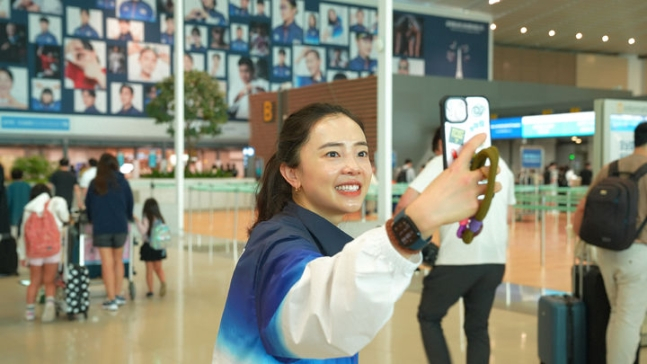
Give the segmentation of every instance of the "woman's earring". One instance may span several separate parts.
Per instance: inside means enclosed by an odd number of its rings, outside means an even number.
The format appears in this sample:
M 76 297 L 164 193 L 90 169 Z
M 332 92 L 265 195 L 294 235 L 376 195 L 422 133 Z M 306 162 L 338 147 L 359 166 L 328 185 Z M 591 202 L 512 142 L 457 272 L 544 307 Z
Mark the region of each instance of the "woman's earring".
M 300 192 L 301 187 L 299 186 L 300 187 L 295 187 L 295 191 L 296 193 Z

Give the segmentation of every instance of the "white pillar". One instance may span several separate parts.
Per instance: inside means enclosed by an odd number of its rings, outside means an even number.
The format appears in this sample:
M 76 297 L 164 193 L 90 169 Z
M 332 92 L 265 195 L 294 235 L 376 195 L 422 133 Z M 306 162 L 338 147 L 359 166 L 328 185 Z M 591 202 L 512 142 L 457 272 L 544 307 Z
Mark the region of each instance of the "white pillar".
M 176 165 L 175 174 L 177 203 L 178 221 L 178 234 L 182 235 L 184 231 L 184 166 L 183 162 L 184 146 L 184 66 L 183 58 L 184 54 L 184 27 L 183 16 L 184 0 L 175 0 L 174 13 L 175 30 L 174 39 L 174 48 L 175 66 L 174 70 L 175 82 L 175 98 L 174 102 L 175 106 L 175 143 Z
M 392 188 L 391 184 L 392 176 L 392 131 L 393 99 L 392 95 L 393 87 L 392 67 L 393 43 L 393 0 L 380 0 L 378 5 L 379 17 L 379 31 L 377 47 L 378 51 L 378 95 L 377 99 L 378 107 L 377 159 L 376 164 L 379 184 L 378 199 L 378 222 L 383 223 L 391 217 L 392 209 Z
M 645 94 L 645 87 L 644 83 L 645 77 L 644 70 L 645 72 L 645 64 L 644 60 L 640 59 L 637 54 L 627 54 L 622 56 L 627 59 L 627 84 L 628 90 L 632 92 L 633 96 L 637 96 Z

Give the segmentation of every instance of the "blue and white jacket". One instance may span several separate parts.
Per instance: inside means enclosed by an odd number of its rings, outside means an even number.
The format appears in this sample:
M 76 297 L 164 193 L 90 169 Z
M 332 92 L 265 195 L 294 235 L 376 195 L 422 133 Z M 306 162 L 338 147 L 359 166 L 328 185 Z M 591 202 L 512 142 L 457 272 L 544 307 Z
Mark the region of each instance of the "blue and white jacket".
M 393 248 L 383 226 L 369 230 L 354 240 L 326 219 L 290 201 L 283 211 L 254 229 L 234 272 L 214 350 L 213 363 L 340 363 L 358 363 L 358 352 L 372 340 L 391 317 L 396 302 L 408 286 L 415 269 L 421 261 L 420 254 L 407 260 Z

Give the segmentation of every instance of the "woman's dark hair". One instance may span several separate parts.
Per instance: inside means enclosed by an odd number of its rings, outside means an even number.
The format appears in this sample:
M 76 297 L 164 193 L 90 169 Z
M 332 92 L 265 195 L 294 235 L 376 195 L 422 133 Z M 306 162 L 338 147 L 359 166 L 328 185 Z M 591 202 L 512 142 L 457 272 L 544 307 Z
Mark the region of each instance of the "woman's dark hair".
M 350 118 L 364 131 L 364 124 L 349 111 L 340 106 L 322 103 L 315 103 L 307 106 L 292 114 L 286 119 L 280 132 L 276 152 L 268 161 L 260 181 L 260 188 L 256 197 L 256 208 L 258 215 L 257 219 L 250 231 L 261 222 L 269 220 L 276 214 L 282 211 L 288 202 L 292 200 L 292 187 L 283 177 L 280 171 L 280 167 L 284 162 L 288 167 L 295 168 L 300 164 L 300 150 L 309 139 L 311 129 L 319 121 L 329 116 L 342 115 Z
M 32 200 L 37 197 L 43 193 L 47 193 L 51 198 L 51 191 L 47 185 L 42 183 L 38 183 L 31 188 L 30 193 L 30 200 Z
M 0 67 L 0 72 L 5 72 L 7 74 L 11 81 L 14 81 L 13 73 L 7 68 L 5 67 Z
M 119 165 L 116 157 L 108 153 L 105 153 L 101 155 L 98 163 L 96 176 L 94 180 L 94 189 L 99 195 L 103 195 L 107 193 L 110 187 L 117 187 L 117 179 L 116 174 L 119 170 Z
M 144 203 L 142 211 L 142 215 L 148 219 L 149 223 L 147 234 L 149 237 L 151 234 L 151 232 L 155 219 L 160 220 L 163 224 L 165 221 L 161 214 L 158 203 L 155 198 L 148 198 Z
M 21 180 L 23 177 L 23 172 L 21 169 L 17 168 L 13 168 L 11 172 L 12 181 L 13 180 Z

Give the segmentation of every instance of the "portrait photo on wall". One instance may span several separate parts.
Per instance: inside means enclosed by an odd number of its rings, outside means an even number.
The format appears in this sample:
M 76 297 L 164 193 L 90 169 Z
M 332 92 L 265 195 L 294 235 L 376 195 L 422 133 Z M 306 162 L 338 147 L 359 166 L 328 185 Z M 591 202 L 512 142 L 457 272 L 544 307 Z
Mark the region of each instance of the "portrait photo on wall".
M 348 8 L 347 6 L 322 3 L 320 6 L 320 43 L 325 44 L 344 45 L 348 45 Z
M 425 76 L 425 63 L 424 59 L 415 59 L 403 57 L 394 57 L 393 60 L 393 73 L 402 75 Z
M 350 11 L 349 31 L 357 33 L 366 32 L 372 33 L 371 28 L 372 15 L 370 10 L 363 8 L 354 7 L 350 7 L 349 11 Z
M 157 8 L 160 13 L 174 14 L 174 1 L 172 0 L 157 0 Z
M 267 75 L 267 70 L 257 69 L 264 64 L 258 64 L 258 59 L 253 59 L 250 57 L 231 54 L 228 58 L 228 72 L 229 78 L 228 101 L 229 107 L 228 112 L 231 118 L 242 120 L 247 120 L 249 117 L 249 96 L 255 94 L 268 91 L 269 84 L 266 78 L 263 78 L 263 74 Z
M 249 37 L 250 41 L 250 54 L 254 56 L 261 56 L 263 57 L 269 55 L 270 49 L 270 39 L 269 35 L 270 31 L 270 26 L 266 23 L 254 21 L 250 23 L 250 33 Z
M 393 53 L 396 56 L 417 57 L 421 57 L 423 50 L 422 46 L 424 41 L 423 36 L 423 18 L 419 16 L 415 16 L 411 14 L 394 14 L 393 37 L 393 44 L 394 48 Z
M 158 96 L 160 91 L 156 85 L 144 85 L 144 108 L 152 101 Z
M 193 53 L 185 52 L 183 57 L 184 63 L 184 70 L 187 71 L 195 70 L 196 71 L 205 71 L 205 53 Z
M 478 22 L 456 19 L 450 19 L 430 16 L 425 19 L 428 24 L 428 31 L 434 33 L 434 42 L 429 44 L 425 54 L 426 64 L 428 74 L 463 79 L 467 78 L 480 79 L 487 79 L 488 75 L 489 54 L 489 24 L 485 22 Z
M 185 25 L 185 49 L 194 52 L 206 52 L 207 36 L 207 27 L 203 26 L 193 25 Z
M 31 110 L 36 111 L 61 111 L 61 80 L 43 79 L 33 78 L 31 84 Z
M 325 48 L 321 47 L 299 46 L 293 46 L 293 71 L 294 75 L 293 80 L 295 87 L 301 87 L 326 82 L 325 76 L 326 68 L 326 57 Z
M 270 19 L 271 15 L 271 0 L 251 0 L 253 7 L 253 15 L 260 18 L 265 19 Z M 279 0 L 275 0 L 273 1 L 277 1 Z
M 139 21 L 152 22 L 156 22 L 156 4 L 155 0 L 117 0 L 116 7 L 116 16 L 122 19 L 135 20 Z
M 173 15 L 167 14 L 162 14 L 160 17 L 160 42 L 163 44 L 174 45 L 175 26 L 174 19 Z
M 30 37 L 29 35 L 30 42 L 40 45 L 61 45 L 62 33 L 62 29 L 61 18 L 54 16 L 47 16 L 39 14 L 29 14 L 28 23 L 29 31 Z
M 110 10 L 114 10 L 116 6 L 116 0 L 96 0 L 96 7 L 101 9 Z
M 27 109 L 28 95 L 28 73 L 27 68 L 17 67 L 8 67 L 0 66 L 0 109 Z
M 273 0 L 272 11 L 272 42 L 275 44 L 299 44 L 303 43 L 304 32 L 303 30 L 305 11 L 304 2 L 301 0 Z
M 328 82 L 336 81 L 341 80 L 355 79 L 358 78 L 358 73 L 350 71 L 334 70 L 328 70 L 327 73 L 327 78 Z
M 128 68 L 128 81 L 154 82 L 158 82 L 171 75 L 171 61 L 170 46 L 161 44 L 143 43 L 129 42 L 127 46 L 128 54 L 127 62 Z
M 223 26 L 215 26 L 210 29 L 210 42 L 209 47 L 213 49 L 229 49 L 229 35 L 228 28 Z
M 125 42 L 133 41 L 138 42 L 144 40 L 144 23 L 137 21 L 132 21 L 125 19 L 108 18 L 106 21 L 107 38 Z
M 250 0 L 229 0 L 229 15 L 233 17 L 247 17 L 252 14 Z
M 106 89 L 106 69 L 107 65 L 106 56 L 106 46 L 105 42 L 85 39 L 67 38 L 64 49 L 65 55 L 65 64 L 64 68 L 65 80 L 65 88 L 85 89 Z
M 353 40 L 350 47 L 350 59 L 348 67 L 350 70 L 358 72 L 366 72 L 373 73 L 377 72 L 377 59 L 374 52 L 373 45 L 373 35 L 370 33 L 351 33 Z
M 184 9 L 185 21 L 205 22 L 209 24 L 223 25 L 227 25 L 228 21 L 228 2 L 223 0 L 186 0 L 184 3 Z
M 103 12 L 99 10 L 93 9 L 74 7 L 67 7 L 66 11 L 67 17 L 67 34 L 76 37 L 81 37 L 99 39 L 103 38 Z
M 226 52 L 222 51 L 218 51 L 210 50 L 207 55 L 207 60 L 208 64 L 207 67 L 209 74 L 212 78 L 226 78 Z
M 74 111 L 79 113 L 90 114 L 105 114 L 107 111 L 107 92 L 104 90 L 93 90 L 88 89 L 84 90 L 74 90 Z
M 57 46 L 43 46 L 33 45 L 36 54 L 34 71 L 37 78 L 53 78 L 60 79 L 61 73 L 61 47 Z
M 61 15 L 63 14 L 63 8 L 61 0 L 13 0 L 12 5 L 12 10 L 34 12 L 50 14 Z M 10 0 L 3 0 L 8 1 Z
M 317 45 L 320 43 L 319 18 L 319 13 L 307 11 L 305 14 L 305 23 L 306 25 L 304 37 L 304 44 Z
M 338 47 L 334 47 L 332 48 L 328 48 L 328 68 L 340 68 L 344 69 L 348 68 L 349 60 L 349 53 L 346 48 Z
M 110 101 L 112 114 L 127 116 L 140 116 L 144 115 L 143 110 L 143 86 L 140 84 L 122 83 L 114 82 L 111 85 L 111 97 Z
M 276 79 L 291 79 L 292 75 L 291 59 L 291 47 L 284 47 L 278 46 L 273 48 L 273 57 L 272 76 Z
M 108 73 L 113 74 L 126 74 L 126 59 L 127 57 L 126 46 L 110 45 L 108 48 L 108 56 L 107 54 L 108 62 Z
M 18 24 L 11 22 L 7 23 L 0 23 L 0 62 L 8 62 L 21 63 L 25 64 L 27 60 L 27 29 L 25 25 Z
M 232 34 L 232 39 L 230 43 L 230 50 L 243 53 L 247 53 L 249 51 L 248 36 L 248 25 L 240 23 L 231 23 L 230 28 L 230 34 Z
M 11 11 L 10 0 L 0 0 L 0 19 L 9 19 L 11 16 Z

